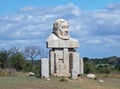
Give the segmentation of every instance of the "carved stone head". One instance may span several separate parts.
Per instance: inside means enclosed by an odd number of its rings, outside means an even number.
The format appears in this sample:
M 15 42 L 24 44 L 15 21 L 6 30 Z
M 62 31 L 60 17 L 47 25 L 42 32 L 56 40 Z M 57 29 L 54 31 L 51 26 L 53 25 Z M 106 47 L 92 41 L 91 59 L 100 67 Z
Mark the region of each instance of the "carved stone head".
M 66 21 L 63 19 L 58 19 L 54 22 L 53 27 L 53 33 L 59 38 L 64 40 L 68 40 L 70 38 L 69 35 L 69 31 L 68 26 L 69 28 L 67 21 Z

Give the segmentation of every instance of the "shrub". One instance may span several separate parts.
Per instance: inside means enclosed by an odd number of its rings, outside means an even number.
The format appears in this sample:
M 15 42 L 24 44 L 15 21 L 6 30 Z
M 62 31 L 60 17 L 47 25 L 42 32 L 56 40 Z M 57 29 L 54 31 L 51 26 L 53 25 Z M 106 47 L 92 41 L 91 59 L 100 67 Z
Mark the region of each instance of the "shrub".
M 111 70 L 109 65 L 107 64 L 101 64 L 97 66 L 97 71 L 100 73 L 104 73 L 109 74 Z

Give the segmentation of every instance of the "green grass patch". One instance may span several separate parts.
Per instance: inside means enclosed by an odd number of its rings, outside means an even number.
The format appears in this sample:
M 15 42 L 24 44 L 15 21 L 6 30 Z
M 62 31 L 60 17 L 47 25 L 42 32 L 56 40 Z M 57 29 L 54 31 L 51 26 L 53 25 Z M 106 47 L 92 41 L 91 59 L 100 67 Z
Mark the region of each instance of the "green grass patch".
M 86 78 L 85 76 L 81 76 L 78 80 L 73 80 L 69 79 L 66 81 L 61 82 L 60 79 L 62 78 L 55 77 L 51 77 L 51 79 L 52 80 L 48 81 L 47 80 L 43 78 L 39 78 L 24 76 L 17 76 L 13 77 L 0 77 L 0 89 L 120 89 L 120 83 L 119 85 L 120 79 L 113 78 L 98 78 L 97 80 Z M 99 82 L 99 79 L 105 80 L 104 81 L 103 83 Z

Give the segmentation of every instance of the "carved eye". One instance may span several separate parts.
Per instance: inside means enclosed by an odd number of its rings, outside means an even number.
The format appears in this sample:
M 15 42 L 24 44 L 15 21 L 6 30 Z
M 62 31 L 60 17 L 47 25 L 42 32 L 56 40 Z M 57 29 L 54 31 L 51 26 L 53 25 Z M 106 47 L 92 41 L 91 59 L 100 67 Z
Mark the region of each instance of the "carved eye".
M 63 29 L 65 29 L 65 26 L 62 26 Z

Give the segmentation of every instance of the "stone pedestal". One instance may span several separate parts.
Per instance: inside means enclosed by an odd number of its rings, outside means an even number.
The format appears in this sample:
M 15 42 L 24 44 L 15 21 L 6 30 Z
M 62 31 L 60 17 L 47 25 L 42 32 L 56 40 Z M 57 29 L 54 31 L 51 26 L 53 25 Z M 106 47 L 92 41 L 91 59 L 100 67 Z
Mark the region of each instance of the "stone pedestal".
M 47 58 L 42 58 L 41 61 L 41 77 L 44 78 L 49 78 L 49 59 Z
M 80 65 L 81 62 L 80 61 L 79 53 L 77 53 L 75 49 L 79 47 L 79 43 L 78 40 L 74 39 L 69 36 L 69 25 L 67 21 L 63 19 L 58 19 L 54 22 L 53 27 L 53 31 L 47 39 L 46 42 L 46 47 L 49 48 L 50 48 L 49 55 L 50 67 L 50 71 L 51 75 L 57 76 L 68 77 L 72 76 L 73 79 L 77 79 L 77 75 L 81 73 L 79 72 L 83 72 L 79 69 L 81 68 Z
M 48 37 L 46 44 L 48 49 L 49 47 L 50 49 L 49 55 L 50 63 L 50 71 L 51 75 L 57 76 L 70 77 L 73 70 L 76 74 L 76 75 L 80 74 L 79 53 L 76 52 L 75 48 L 79 47 L 79 42 L 76 40 L 72 38 L 68 39 L 70 40 L 65 40 L 59 39 L 56 35 L 52 34 Z

